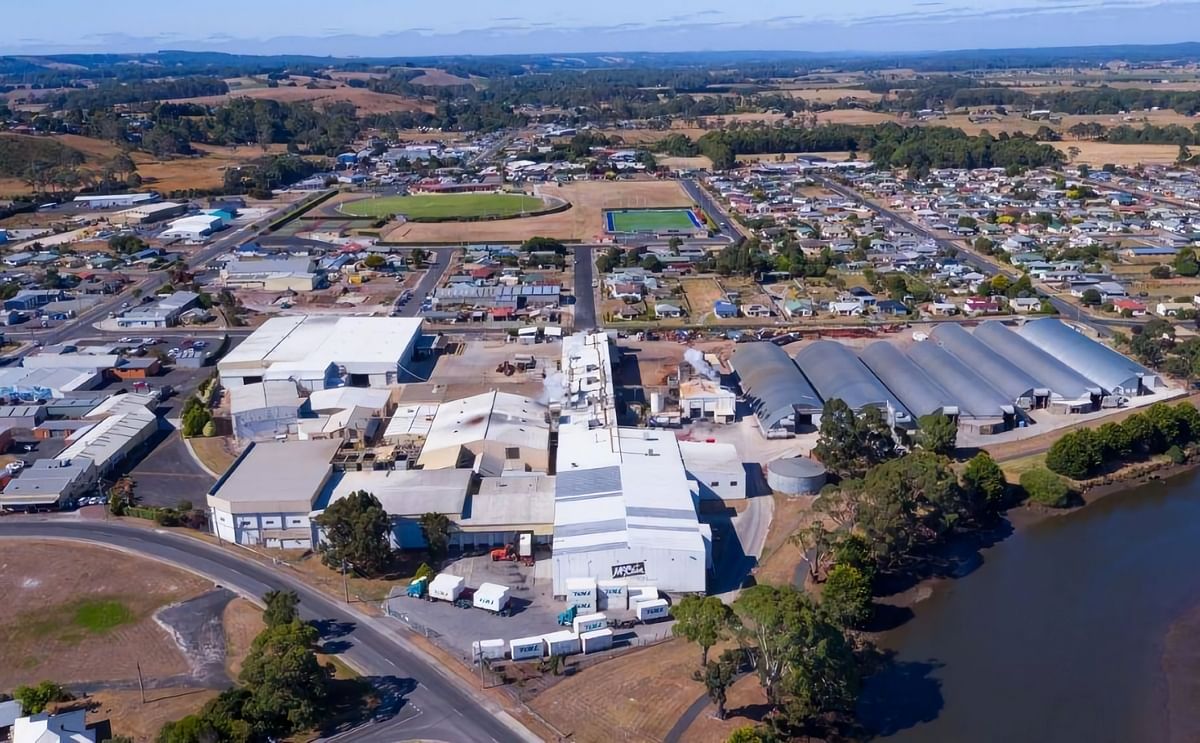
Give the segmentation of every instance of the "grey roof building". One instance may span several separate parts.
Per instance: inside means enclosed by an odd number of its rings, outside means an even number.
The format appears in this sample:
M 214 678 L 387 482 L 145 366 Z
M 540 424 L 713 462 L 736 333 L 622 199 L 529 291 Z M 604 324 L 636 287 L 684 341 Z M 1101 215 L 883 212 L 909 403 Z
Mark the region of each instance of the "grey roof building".
M 1014 401 L 1009 396 L 993 387 L 989 380 L 939 345 L 929 341 L 916 344 L 908 350 L 908 358 L 942 386 L 957 403 L 960 416 L 984 419 L 1002 418 L 1015 412 Z
M 1000 322 L 990 321 L 981 324 L 975 331 L 975 336 L 1020 367 L 1024 368 L 1039 382 L 1039 386 L 1047 388 L 1066 405 L 1074 409 L 1094 407 L 1095 399 L 1104 394 L 1100 387 L 1049 353 L 1034 345 Z
M 861 360 L 888 388 L 914 416 L 918 418 L 934 414 L 955 415 L 959 413 L 958 403 L 953 396 L 919 366 L 906 356 L 894 345 L 887 341 L 879 341 L 866 347 L 860 354 Z
M 1051 393 L 1024 369 L 970 333 L 957 323 L 943 323 L 935 327 L 930 334 L 932 340 L 959 360 L 968 368 L 983 376 L 1011 402 L 1032 406 L 1037 396 L 1048 397 Z
M 1042 350 L 1053 354 L 1079 373 L 1096 383 L 1107 393 L 1113 395 L 1135 396 L 1165 385 L 1158 375 L 1116 351 L 1086 336 L 1054 318 L 1044 318 L 1027 323 L 1017 331 L 1020 336 Z
M 803 349 L 794 356 L 795 361 L 823 400 L 842 399 L 856 413 L 870 407 L 882 408 L 893 426 L 911 425 L 912 417 L 910 413 L 891 391 L 874 375 L 854 353 L 840 343 L 829 341 L 818 341 Z
M 769 342 L 753 342 L 738 345 L 730 363 L 739 376 L 743 390 L 764 434 L 787 425 L 790 420 L 794 426 L 797 416 L 813 416 L 822 410 L 822 400 L 809 382 L 781 347 Z

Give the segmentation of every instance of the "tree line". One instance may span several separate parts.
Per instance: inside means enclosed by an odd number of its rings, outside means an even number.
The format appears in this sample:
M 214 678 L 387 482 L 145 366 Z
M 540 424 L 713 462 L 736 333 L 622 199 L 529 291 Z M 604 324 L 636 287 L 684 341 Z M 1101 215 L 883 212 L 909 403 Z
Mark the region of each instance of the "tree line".
M 58 110 L 78 109 L 82 110 L 105 109 L 120 105 L 155 103 L 166 100 L 226 94 L 230 91 L 227 83 L 219 78 L 204 76 L 180 77 L 168 80 L 140 81 L 119 81 L 105 82 L 95 87 L 70 91 L 49 100 L 51 107 Z
M 1162 403 L 1153 404 L 1143 412 L 1134 413 L 1120 422 L 1109 422 L 1095 429 L 1083 428 L 1066 433 L 1051 446 L 1046 456 L 1046 467 L 1055 473 L 1077 480 L 1085 479 L 1126 463 L 1143 461 L 1154 456 L 1166 454 L 1178 464 L 1187 459 L 1187 449 L 1200 441 L 1200 411 L 1191 403 L 1183 402 L 1173 406 Z

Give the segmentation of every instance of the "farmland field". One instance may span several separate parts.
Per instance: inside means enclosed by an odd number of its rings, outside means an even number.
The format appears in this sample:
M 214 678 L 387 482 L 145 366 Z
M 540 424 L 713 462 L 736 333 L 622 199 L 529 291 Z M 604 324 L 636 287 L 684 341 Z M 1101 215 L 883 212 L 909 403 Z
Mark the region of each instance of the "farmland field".
M 606 227 L 609 232 L 624 233 L 642 232 L 685 231 L 703 228 L 702 224 L 690 210 L 684 209 L 634 209 L 630 210 L 616 210 L 606 212 Z
M 539 198 L 522 194 L 498 193 L 417 195 L 373 198 L 343 203 L 339 209 L 344 213 L 352 216 L 369 217 L 384 217 L 400 213 L 409 219 L 434 219 L 475 218 L 491 216 L 505 217 L 544 210 L 547 203 Z

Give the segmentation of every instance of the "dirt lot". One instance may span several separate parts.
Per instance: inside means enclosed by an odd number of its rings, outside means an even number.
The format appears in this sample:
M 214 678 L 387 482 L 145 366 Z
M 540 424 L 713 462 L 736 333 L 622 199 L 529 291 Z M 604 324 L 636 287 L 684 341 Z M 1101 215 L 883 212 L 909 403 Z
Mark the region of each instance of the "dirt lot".
M 790 497 L 780 494 L 774 494 L 775 507 L 759 567 L 754 571 L 757 582 L 781 585 L 791 584 L 794 580 L 797 568 L 803 561 L 803 552 L 788 541 L 791 535 L 811 522 L 813 514 L 812 506 L 815 499 L 807 497 Z
M 94 706 L 87 715 L 88 725 L 108 720 L 114 735 L 130 736 L 136 743 L 149 743 L 155 740 L 163 725 L 196 712 L 219 693 L 213 690 L 180 688 L 176 689 L 158 689 L 147 692 L 147 704 L 142 704 L 138 690 L 103 691 L 88 695 L 84 701 Z
M 727 692 L 726 709 L 726 720 L 716 720 L 713 714 L 716 708 L 710 705 L 701 713 L 682 735 L 681 739 L 690 743 L 724 743 L 737 728 L 754 725 L 760 722 L 767 711 L 765 694 L 755 674 L 749 673 L 737 680 Z
M 681 283 L 684 289 L 692 314 L 690 318 L 691 322 L 700 324 L 710 322 L 716 319 L 713 308 L 716 301 L 724 299 L 720 286 L 714 278 L 697 278 L 695 279 L 681 279 Z
M 606 238 L 601 211 L 612 208 L 665 207 L 687 207 L 693 204 L 677 182 L 660 180 L 619 180 L 615 181 L 581 181 L 562 185 L 542 184 L 537 189 L 537 194 L 565 199 L 572 204 L 572 208 L 551 215 L 483 222 L 412 223 L 397 225 L 385 233 L 384 239 L 389 242 L 452 243 L 519 242 L 536 235 L 572 240 L 593 240 Z
M 340 85 L 333 88 L 280 87 L 276 88 L 266 87 L 234 90 L 227 94 L 184 99 L 178 102 L 205 105 L 218 105 L 231 99 L 244 97 L 285 102 L 306 101 L 320 107 L 340 102 L 350 102 L 356 106 L 360 115 L 401 111 L 432 110 L 430 105 L 409 98 Z
M 703 692 L 703 685 L 691 679 L 691 671 L 699 667 L 699 652 L 695 645 L 677 639 L 656 646 L 631 652 L 589 668 L 557 684 L 534 698 L 529 705 L 570 739 L 582 743 L 641 742 L 660 741 L 687 709 Z
M 0 659 L 0 690 L 49 678 L 64 683 L 113 681 L 136 679 L 135 660 L 149 679 L 188 673 L 189 665 L 173 639 L 155 621 L 152 615 L 160 607 L 201 594 L 209 587 L 208 582 L 183 571 L 169 568 L 115 551 L 67 542 L 6 541 L 0 545 L 0 594 L 10 598 L 0 606 Z

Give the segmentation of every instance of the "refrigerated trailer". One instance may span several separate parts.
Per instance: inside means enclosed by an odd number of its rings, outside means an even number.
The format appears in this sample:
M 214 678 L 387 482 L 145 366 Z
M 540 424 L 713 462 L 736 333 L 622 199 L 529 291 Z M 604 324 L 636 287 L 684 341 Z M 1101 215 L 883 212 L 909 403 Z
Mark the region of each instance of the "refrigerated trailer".
M 510 595 L 510 587 L 485 582 L 476 589 L 473 598 L 473 607 L 484 609 L 494 613 L 507 615 L 507 611 Z
M 608 622 L 605 614 L 599 613 L 586 615 L 578 616 L 573 620 L 572 626 L 575 633 L 580 634 L 608 627 Z
M 430 583 L 428 589 L 429 598 L 450 602 L 456 601 L 462 593 L 465 587 L 465 581 L 463 577 L 441 572 Z
M 655 599 L 657 600 L 639 602 L 636 607 L 636 617 L 639 622 L 649 622 L 667 618 L 669 615 L 669 603 L 664 599 Z
M 612 649 L 614 636 L 613 629 L 605 628 L 583 633 L 580 635 L 581 647 L 583 653 L 585 654 Z
M 541 658 L 545 652 L 546 644 L 543 636 L 533 636 L 524 638 L 514 639 L 509 642 L 509 653 L 512 660 L 517 661 L 537 658 Z

